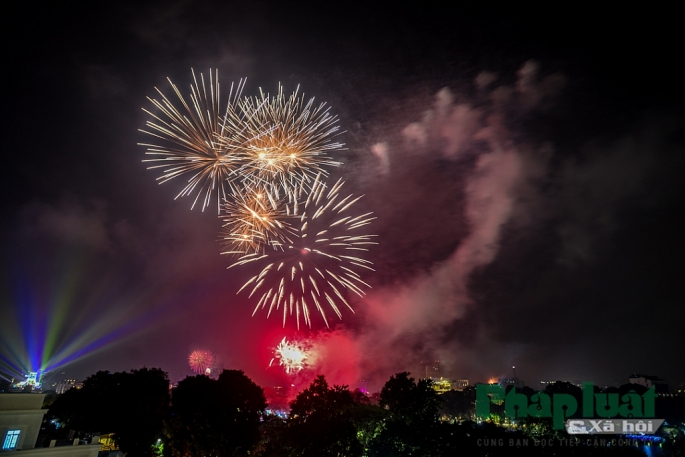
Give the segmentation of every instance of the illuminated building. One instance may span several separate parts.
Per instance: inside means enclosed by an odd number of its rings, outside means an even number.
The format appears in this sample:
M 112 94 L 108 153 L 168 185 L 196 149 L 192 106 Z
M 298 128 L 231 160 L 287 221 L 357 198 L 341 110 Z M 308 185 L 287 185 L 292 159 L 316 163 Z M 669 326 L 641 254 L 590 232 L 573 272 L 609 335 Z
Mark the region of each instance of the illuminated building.
M 80 389 L 84 384 L 79 382 L 73 379 L 67 379 L 53 385 L 57 394 L 62 394 L 71 388 L 75 388 Z
M 452 388 L 455 390 L 462 390 L 467 387 L 469 386 L 469 380 L 467 379 L 453 379 L 452 382 Z
M 58 457 L 96 457 L 100 448 L 100 444 L 85 444 L 81 444 L 78 439 L 73 440 L 68 446 L 55 446 L 56 441 L 53 440 L 48 448 L 37 448 L 36 443 L 44 415 L 47 413 L 47 409 L 42 409 L 45 394 L 34 394 L 0 393 L 0 443 L 2 443 L 2 451 L 21 451 L 20 456 L 25 457 L 45 456 Z
M 462 390 L 469 385 L 469 381 L 466 379 L 454 379 L 450 380 L 446 378 L 441 377 L 437 378 L 434 377 L 430 379 L 433 383 L 432 388 L 437 392 L 441 394 L 453 390 Z
M 26 379 L 23 381 L 12 384 L 11 389 L 16 391 L 28 389 L 29 390 L 40 390 L 42 386 L 40 379 L 40 372 L 30 372 L 25 375 Z
M 644 386 L 648 388 L 655 387 L 655 392 L 662 394 L 669 394 L 669 389 L 668 385 L 666 381 L 656 376 L 652 376 L 635 373 L 629 376 L 629 383 L 636 384 Z
M 433 382 L 432 386 L 435 391 L 440 394 L 451 391 L 452 387 L 450 380 L 442 378 L 431 378 Z

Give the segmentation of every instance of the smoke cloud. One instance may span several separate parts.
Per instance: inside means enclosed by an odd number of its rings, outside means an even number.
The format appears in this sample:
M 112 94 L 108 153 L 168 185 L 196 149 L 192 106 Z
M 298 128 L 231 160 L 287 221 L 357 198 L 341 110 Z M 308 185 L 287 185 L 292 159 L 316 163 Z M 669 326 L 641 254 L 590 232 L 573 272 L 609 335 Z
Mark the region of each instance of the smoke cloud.
M 521 67 L 513 84 L 492 87 L 497 77 L 489 72 L 478 75 L 473 84 L 481 92 L 476 97 L 456 96 L 446 87 L 437 93 L 432 107 L 423 113 L 420 120 L 397 129 L 397 136 L 375 144 L 371 149 L 382 175 L 373 192 L 400 196 L 383 204 L 401 206 L 415 200 L 429 202 L 435 198 L 434 189 L 413 185 L 409 180 L 420 182 L 436 170 L 419 165 L 415 158 L 457 170 L 441 191 L 454 194 L 455 205 L 448 209 L 462 226 L 451 235 L 455 241 L 452 252 L 407 278 L 374 288 L 358 309 L 362 308 L 363 322 L 359 327 L 314 336 L 314 347 L 325 353 L 336 348 L 334 359 L 341 369 L 319 366 L 335 383 L 353 385 L 362 377 L 371 380 L 377 388 L 400 367 L 417 373 L 419 362 L 438 359 L 451 375 L 467 374 L 482 380 L 505 373 L 527 350 L 526 338 L 504 338 L 472 287 L 475 281 L 486 273 L 488 266 L 497 262 L 503 243 L 528 242 L 535 244 L 528 233 L 537 233 L 551 224 L 558 235 L 557 261 L 568 267 L 572 261 L 591 261 L 597 240 L 605 240 L 616 228 L 616 215 L 622 202 L 639 192 L 657 168 L 647 140 L 624 139 L 604 150 L 590 145 L 574 159 L 557 158 L 550 142 L 518 130 L 525 120 L 551 108 L 563 90 L 565 78 L 557 73 L 541 78 L 539 64 L 529 61 Z M 405 236 L 432 240 L 436 237 L 431 227 Z M 389 230 L 391 243 L 406 234 L 394 235 Z M 418 252 L 409 250 L 403 254 L 409 258 Z M 493 373 L 493 367 L 501 366 L 501 371 Z M 421 194 L 408 196 L 411 191 Z

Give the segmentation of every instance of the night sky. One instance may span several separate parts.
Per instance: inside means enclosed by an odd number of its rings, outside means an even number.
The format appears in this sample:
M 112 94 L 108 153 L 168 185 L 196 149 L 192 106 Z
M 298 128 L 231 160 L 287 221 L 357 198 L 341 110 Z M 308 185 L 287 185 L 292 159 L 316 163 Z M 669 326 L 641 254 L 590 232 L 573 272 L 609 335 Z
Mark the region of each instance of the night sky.
M 683 236 L 685 141 L 680 26 L 669 12 L 584 11 L 457 8 L 423 2 L 404 7 L 391 2 L 334 3 L 162 1 L 158 2 L 64 2 L 38 9 L 31 3 L 4 12 L 15 26 L 4 30 L 4 74 L 0 316 L 3 377 L 15 375 L 10 367 L 46 359 L 60 375 L 82 379 L 98 370 L 119 371 L 142 367 L 162 367 L 175 381 L 190 373 L 186 357 L 195 348 L 215 352 L 220 368 L 240 369 L 262 386 L 284 384 L 282 369 L 268 366 L 273 348 L 283 338 L 309 338 L 320 350 L 317 372 L 354 388 L 363 377 L 374 390 L 396 371 L 418 371 L 420 361 L 439 359 L 443 373 L 476 381 L 515 373 L 530 386 L 545 378 L 623 384 L 633 371 L 663 377 L 672 385 L 685 380 Z M 214 209 L 191 209 L 191 198 L 174 199 L 186 180 L 157 184 L 158 171 L 146 169 L 143 129 L 155 87 L 172 96 L 167 76 L 187 94 L 193 68 L 198 73 L 218 69 L 222 88 L 247 77 L 244 96 L 276 91 L 278 83 L 328 104 L 338 119 L 346 149 L 335 156 L 345 165 L 331 171 L 332 179 L 342 177 L 349 192 L 365 195 L 358 206 L 378 217 L 369 227 L 380 243 L 367 254 L 377 270 L 364 276 L 372 289 L 328 329 L 315 315 L 312 329 L 296 329 L 294 320 L 252 312 L 256 302 L 236 293 L 250 272 L 231 268 L 217 241 L 221 224 Z

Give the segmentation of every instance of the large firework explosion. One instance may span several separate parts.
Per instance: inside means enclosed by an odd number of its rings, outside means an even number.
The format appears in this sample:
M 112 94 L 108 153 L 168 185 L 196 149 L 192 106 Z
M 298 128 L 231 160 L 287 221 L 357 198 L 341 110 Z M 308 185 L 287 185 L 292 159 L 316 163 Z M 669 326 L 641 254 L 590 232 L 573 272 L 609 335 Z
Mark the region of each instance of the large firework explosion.
M 200 374 L 210 374 L 214 363 L 214 355 L 210 351 L 200 350 L 195 350 L 190 354 L 188 358 L 189 364 L 191 368 L 195 373 Z
M 295 315 L 298 328 L 301 318 L 311 327 L 311 312 L 315 307 L 328 327 L 327 306 L 341 319 L 341 307 L 352 309 L 346 295 L 349 290 L 363 297 L 363 287 L 370 287 L 361 278 L 360 269 L 372 270 L 371 262 L 358 256 L 360 251 L 367 251 L 373 237 L 359 230 L 372 221 L 371 213 L 353 215 L 351 207 L 362 197 L 341 196 L 342 179 L 329 188 L 324 180 L 328 173 L 325 167 L 342 165 L 327 154 L 343 149 L 343 145 L 332 140 L 340 133 L 336 116 L 331 115 L 325 104 L 314 105 L 314 98 L 307 101 L 298 89 L 290 96 L 285 96 L 281 85 L 273 97 L 260 90 L 260 97 L 241 97 L 244 81 L 238 83 L 236 92 L 232 84 L 226 108 L 222 108 L 217 74 L 210 73 L 208 89 L 202 73 L 198 81 L 194 72 L 189 105 L 175 85 L 171 84 L 182 107 L 178 108 L 157 89 L 163 100 L 149 99 L 160 113 L 146 112 L 154 118 L 143 132 L 162 140 L 162 145 L 146 144 L 146 154 L 155 156 L 145 161 L 158 163 L 149 168 L 162 168 L 161 183 L 185 174 L 191 177 L 178 196 L 195 195 L 193 206 L 200 200 L 204 210 L 216 193 L 220 218 L 224 221 L 221 236 L 223 252 L 237 259 L 229 268 L 254 262 L 263 265 L 261 272 L 249 279 L 238 292 L 250 286 L 251 295 L 261 296 L 252 315 L 260 308 L 268 308 L 267 316 L 282 308 L 284 326 L 288 315 Z
M 323 305 L 329 306 L 339 318 L 343 318 L 339 308 L 343 305 L 353 310 L 344 295 L 347 289 L 360 296 L 364 296 L 363 287 L 370 287 L 360 278 L 359 269 L 371 269 L 370 262 L 358 256 L 359 251 L 367 251 L 369 245 L 375 244 L 371 236 L 358 231 L 374 219 L 370 213 L 358 215 L 351 214 L 350 208 L 361 198 L 350 195 L 343 197 L 339 193 L 343 184 L 341 179 L 330 189 L 317 177 L 309 190 L 302 186 L 295 194 L 296 198 L 306 196 L 306 200 L 300 205 L 295 205 L 294 216 L 297 231 L 292 243 L 272 248 L 262 252 L 246 254 L 231 266 L 255 262 L 266 264 L 259 273 L 248 280 L 241 289 L 251 288 L 250 297 L 257 293 L 262 294 L 254 310 L 268 307 L 268 314 L 282 307 L 284 325 L 288 315 L 296 314 L 298 328 L 301 317 L 307 325 L 311 326 L 311 308 L 316 308 L 328 327 L 328 319 Z

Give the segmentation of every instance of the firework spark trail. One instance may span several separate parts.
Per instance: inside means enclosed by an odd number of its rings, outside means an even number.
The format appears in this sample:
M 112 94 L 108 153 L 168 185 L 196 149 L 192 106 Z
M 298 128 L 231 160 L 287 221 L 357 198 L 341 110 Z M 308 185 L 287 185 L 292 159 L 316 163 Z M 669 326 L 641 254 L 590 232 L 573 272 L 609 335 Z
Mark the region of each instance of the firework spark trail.
M 358 251 L 367 251 L 374 235 L 359 234 L 359 230 L 376 218 L 369 213 L 358 215 L 351 214 L 351 208 L 361 197 L 343 197 L 339 194 L 344 181 L 340 180 L 328 189 L 318 175 L 309 189 L 302 185 L 296 193 L 297 198 L 306 195 L 306 201 L 300 205 L 294 204 L 295 227 L 297 231 L 293 243 L 274 249 L 244 255 L 228 268 L 255 262 L 266 263 L 261 272 L 249 279 L 238 292 L 251 287 L 250 296 L 261 293 L 253 315 L 261 308 L 268 308 L 267 318 L 275 310 L 283 308 L 283 325 L 289 315 L 295 314 L 298 328 L 301 316 L 307 325 L 311 327 L 311 308 L 315 307 L 328 327 L 329 323 L 324 306 L 330 307 L 341 320 L 342 316 L 339 308 L 343 305 L 354 312 L 345 296 L 350 291 L 361 297 L 364 293 L 363 287 L 371 287 L 362 280 L 359 271 L 363 269 L 373 270 L 369 261 L 357 256 Z
M 306 101 L 304 95 L 298 96 L 299 87 L 289 96 L 284 95 L 282 86 L 279 85 L 277 94 L 272 96 L 260 90 L 260 97 L 245 97 L 239 104 L 239 109 L 228 113 L 233 117 L 231 124 L 244 126 L 235 138 L 226 138 L 230 146 L 237 137 L 244 164 L 239 171 L 245 184 L 249 186 L 256 183 L 269 186 L 279 185 L 286 189 L 297 187 L 300 181 L 311 182 L 319 174 L 327 175 L 326 166 L 338 166 L 342 163 L 329 158 L 328 153 L 343 150 L 343 145 L 332 140 L 340 134 L 337 117 L 330 114 L 330 109 L 324 103 L 314 106 L 314 98 Z
M 209 351 L 200 350 L 196 350 L 191 353 L 188 358 L 189 364 L 191 368 L 195 373 L 200 374 L 210 373 L 214 362 L 214 358 L 213 354 Z
M 148 97 L 149 101 L 158 109 L 158 114 L 142 109 L 154 119 L 146 122 L 147 130 L 139 130 L 160 140 L 160 144 L 138 143 L 147 148 L 146 154 L 154 157 L 143 161 L 157 163 L 148 169 L 162 169 L 162 175 L 157 178 L 160 184 L 182 175 L 190 175 L 187 184 L 176 197 L 196 195 L 191 208 L 201 201 L 202 209 L 209 206 L 213 193 L 216 193 L 218 211 L 220 203 L 227 197 L 226 186 L 237 178 L 236 172 L 243 164 L 235 151 L 240 147 L 237 133 L 242 128 L 229 122 L 237 117 L 233 114 L 246 80 L 240 80 L 236 87 L 232 83 L 225 111 L 221 107 L 220 89 L 218 79 L 218 70 L 214 76 L 209 72 L 209 84 L 206 86 L 203 74 L 197 79 L 193 70 L 194 83 L 191 87 L 190 103 L 187 102 L 175 84 L 169 81 L 182 107 L 177 108 L 159 89 L 155 88 L 161 97 L 161 101 Z
M 275 359 L 279 361 L 279 365 L 283 367 L 287 374 L 297 373 L 308 366 L 307 360 L 310 358 L 310 350 L 305 344 L 297 342 L 288 342 L 285 336 L 275 350 L 274 356 L 268 365 L 271 367 Z

